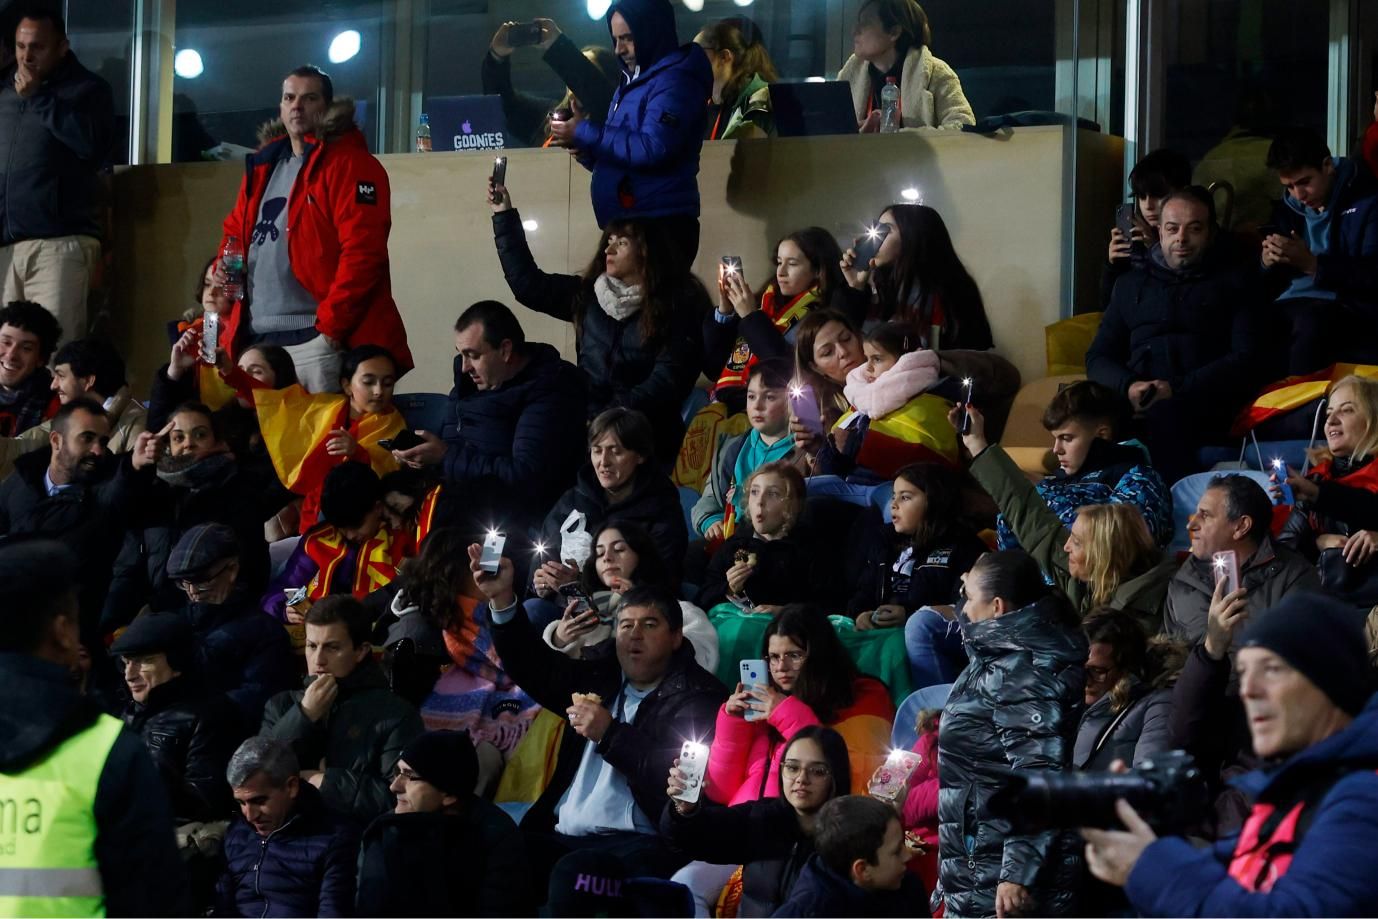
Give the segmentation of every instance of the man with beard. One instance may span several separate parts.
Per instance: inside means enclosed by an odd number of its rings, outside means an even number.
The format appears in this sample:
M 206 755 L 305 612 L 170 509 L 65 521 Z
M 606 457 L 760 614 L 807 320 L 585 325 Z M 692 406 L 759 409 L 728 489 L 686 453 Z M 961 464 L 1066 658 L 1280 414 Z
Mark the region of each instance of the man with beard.
M 48 448 L 18 458 L 14 474 L 0 484 L 0 538 L 40 535 L 64 542 L 79 558 L 81 583 L 79 587 L 82 630 L 87 637 L 94 634 L 103 599 L 109 587 L 113 562 L 120 546 L 125 521 L 138 493 L 135 471 L 149 463 L 139 448 L 129 457 L 112 458 L 107 449 L 110 432 L 109 416 L 102 406 L 88 399 L 76 399 L 62 406 L 54 417 Z M 146 432 L 138 437 L 141 446 L 152 436 Z
M 153 609 L 171 609 L 181 604 L 184 595 L 167 573 L 169 556 L 178 539 L 192 527 L 205 522 L 229 525 L 239 540 L 240 581 L 251 591 L 262 592 L 269 580 L 270 564 L 263 523 L 278 511 L 290 495 L 279 489 L 263 489 L 256 478 L 245 473 L 222 434 L 216 415 L 204 404 L 189 401 L 178 406 L 158 436 L 145 441 L 143 461 L 147 463 L 141 484 L 147 489 L 136 519 L 130 522 L 103 615 L 103 623 L 108 629 L 128 623 L 146 603 Z

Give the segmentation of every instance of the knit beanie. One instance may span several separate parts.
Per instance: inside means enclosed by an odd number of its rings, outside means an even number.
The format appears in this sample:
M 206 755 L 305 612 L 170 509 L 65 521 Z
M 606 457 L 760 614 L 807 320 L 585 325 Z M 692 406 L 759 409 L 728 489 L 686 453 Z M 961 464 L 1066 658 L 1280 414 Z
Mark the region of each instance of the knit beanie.
M 423 780 L 444 793 L 465 799 L 473 794 L 478 776 L 478 763 L 473 744 L 467 732 L 460 731 L 441 730 L 423 733 L 411 741 L 404 749 L 400 758 Z
M 1328 595 L 1297 591 L 1253 619 L 1244 631 L 1238 647 L 1258 647 L 1274 652 L 1305 676 L 1337 706 L 1351 715 L 1356 715 L 1363 709 L 1369 694 L 1370 678 L 1366 639 L 1361 612 Z

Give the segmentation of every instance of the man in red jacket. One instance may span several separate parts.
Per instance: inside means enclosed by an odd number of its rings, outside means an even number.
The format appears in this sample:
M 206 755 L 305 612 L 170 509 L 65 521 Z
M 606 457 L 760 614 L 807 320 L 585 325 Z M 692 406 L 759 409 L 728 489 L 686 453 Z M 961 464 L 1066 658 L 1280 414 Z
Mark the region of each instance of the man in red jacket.
M 246 171 L 236 204 L 224 221 L 221 251 L 229 237 L 236 236 L 247 257 L 243 296 L 222 319 L 222 341 L 232 357 L 252 344 L 279 344 L 292 356 L 301 383 L 309 392 L 339 391 L 342 351 L 364 344 L 380 344 L 394 355 L 401 374 L 413 366 L 404 327 L 391 294 L 387 242 L 390 226 L 390 193 L 387 175 L 379 161 L 369 153 L 363 133 L 355 126 L 353 100 L 334 100 L 330 76 L 310 64 L 293 70 L 284 80 L 279 120 L 263 132 L 264 146 L 246 159 Z

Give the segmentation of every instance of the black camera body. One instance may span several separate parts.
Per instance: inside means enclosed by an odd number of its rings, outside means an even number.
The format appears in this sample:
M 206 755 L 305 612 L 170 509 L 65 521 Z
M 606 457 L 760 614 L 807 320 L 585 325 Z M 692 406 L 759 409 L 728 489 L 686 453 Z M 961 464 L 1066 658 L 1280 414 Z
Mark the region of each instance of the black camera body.
M 1029 833 L 1055 828 L 1124 828 L 1114 808 L 1117 799 L 1124 799 L 1159 833 L 1177 833 L 1197 824 L 1210 808 L 1210 795 L 1204 777 L 1190 755 L 1182 751 L 1171 751 L 1144 762 L 1138 769 L 1125 773 L 1097 772 L 1054 772 L 1010 773 L 1009 783 L 989 798 L 988 808 L 991 815 L 1011 821 L 1016 832 Z

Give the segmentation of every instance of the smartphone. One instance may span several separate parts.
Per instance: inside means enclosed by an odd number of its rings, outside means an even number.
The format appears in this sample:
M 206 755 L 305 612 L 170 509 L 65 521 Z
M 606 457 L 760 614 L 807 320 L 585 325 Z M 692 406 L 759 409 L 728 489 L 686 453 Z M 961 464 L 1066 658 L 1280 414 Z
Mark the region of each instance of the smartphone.
M 1116 225 L 1124 235 L 1131 243 L 1131 256 L 1137 257 L 1147 254 L 1147 247 L 1141 236 L 1136 237 L 1137 226 L 1135 222 L 1136 206 L 1132 201 L 1118 206 L 1116 213 Z
M 969 435 L 971 432 L 972 421 L 970 411 L 972 399 L 973 387 L 971 378 L 967 378 L 963 380 L 963 398 L 961 419 L 958 431 L 959 435 Z
M 558 589 L 558 593 L 567 601 L 576 601 L 575 615 L 590 611 L 595 612 L 601 624 L 611 624 L 611 608 L 605 614 L 577 581 L 563 583 Z
M 209 310 L 204 313 L 200 349 L 200 359 L 206 364 L 215 365 L 220 329 L 220 318 L 218 313 Z
M 1269 223 L 1258 226 L 1257 231 L 1262 238 L 1265 239 L 1272 235 L 1278 235 L 1287 236 L 1280 225 Z
M 890 226 L 885 224 L 878 224 L 870 228 L 854 242 L 855 260 L 853 264 L 856 270 L 867 270 L 871 260 L 876 257 L 882 244 L 890 232 Z
M 505 181 L 508 158 L 504 156 L 495 157 L 494 164 L 490 180 L 491 184 L 495 186 L 505 186 Z
M 1288 472 L 1285 462 L 1280 458 L 1276 458 L 1271 461 L 1271 470 L 1270 479 L 1279 487 L 1280 497 L 1276 503 L 1284 505 L 1291 505 L 1296 502 L 1290 485 L 1286 483 Z
M 898 801 L 907 795 L 910 777 L 922 762 L 922 756 L 915 752 L 896 749 L 890 752 L 885 761 L 873 774 L 868 783 L 867 795 L 893 803 Z
M 818 404 L 813 388 L 810 384 L 792 384 L 789 388 L 791 413 L 811 431 L 820 436 L 825 433 Z
M 730 275 L 742 276 L 743 264 L 742 257 L 727 255 L 721 257 L 721 274 L 724 278 Z
M 682 747 L 678 767 L 685 777 L 686 785 L 685 791 L 674 799 L 687 803 L 698 803 L 702 790 L 710 751 L 707 745 L 687 740 Z
M 759 659 L 745 659 L 740 662 L 740 682 L 749 689 L 753 689 L 763 693 L 768 682 L 768 673 L 765 660 Z M 765 716 L 753 707 L 747 710 L 744 717 L 748 721 L 760 720 Z
M 1145 389 L 1139 401 L 1138 409 L 1144 409 L 1156 398 L 1158 390 L 1156 384 L 1154 384 Z
M 516 24 L 508 29 L 507 42 L 509 46 L 515 48 L 536 45 L 541 42 L 543 35 L 541 25 L 536 22 Z
M 425 443 L 424 439 L 409 429 L 404 429 L 391 439 L 383 439 L 378 442 L 380 447 L 386 450 L 395 450 L 404 451 Z
M 505 546 L 506 535 L 490 530 L 483 544 L 479 564 L 482 571 L 491 574 L 496 574 L 499 570 L 503 550 Z
M 1237 555 L 1234 549 L 1213 553 L 1212 560 L 1216 585 L 1218 585 L 1223 579 L 1226 583 L 1225 593 L 1229 594 L 1239 588 L 1239 572 Z

